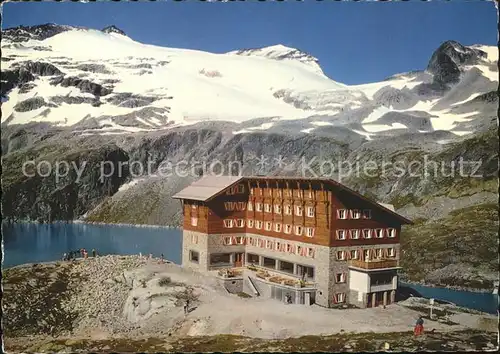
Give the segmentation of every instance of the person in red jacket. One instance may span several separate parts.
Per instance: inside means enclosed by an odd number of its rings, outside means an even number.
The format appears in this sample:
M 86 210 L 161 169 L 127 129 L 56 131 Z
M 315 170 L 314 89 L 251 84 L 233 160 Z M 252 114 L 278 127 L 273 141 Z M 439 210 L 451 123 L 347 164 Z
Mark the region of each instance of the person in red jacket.
M 419 336 L 419 335 L 423 334 L 424 329 L 423 325 L 424 323 L 424 319 L 423 321 L 422 315 L 419 315 L 419 317 L 416 322 L 416 324 L 414 330 L 414 334 L 415 336 Z

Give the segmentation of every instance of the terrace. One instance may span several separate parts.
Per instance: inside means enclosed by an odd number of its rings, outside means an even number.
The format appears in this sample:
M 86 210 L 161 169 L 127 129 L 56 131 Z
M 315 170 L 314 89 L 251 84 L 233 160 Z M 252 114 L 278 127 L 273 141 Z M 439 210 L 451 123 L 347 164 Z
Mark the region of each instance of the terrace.
M 240 279 L 246 276 L 254 277 L 269 283 L 273 283 L 279 285 L 297 288 L 315 288 L 316 286 L 314 282 L 306 281 L 278 272 L 272 270 L 268 268 L 254 265 L 247 265 L 246 267 L 230 268 L 221 269 L 217 271 L 217 277 L 224 279 Z
M 385 269 L 395 269 L 400 268 L 398 264 L 398 260 L 392 259 L 377 259 L 373 260 L 349 260 L 348 264 L 350 268 L 354 268 L 361 269 L 367 271 L 377 271 Z

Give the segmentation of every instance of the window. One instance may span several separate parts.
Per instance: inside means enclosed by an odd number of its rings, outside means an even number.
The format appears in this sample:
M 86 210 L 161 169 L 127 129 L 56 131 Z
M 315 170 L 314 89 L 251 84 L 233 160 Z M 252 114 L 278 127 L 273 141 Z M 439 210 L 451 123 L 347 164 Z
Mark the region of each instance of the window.
M 276 242 L 275 245 L 275 250 L 280 251 L 281 247 L 281 243 L 280 242 Z
M 271 241 L 267 240 L 266 243 L 266 248 L 268 249 L 272 249 L 273 247 L 273 243 Z
M 232 228 L 233 226 L 233 220 L 231 219 L 225 219 L 224 222 L 224 227 L 228 228 Z
M 261 212 L 262 212 L 262 204 L 260 203 L 256 203 L 256 211 Z
M 264 208 L 265 212 L 269 213 L 272 212 L 272 208 L 271 205 L 266 203 L 265 205 L 264 203 Z
M 228 253 L 224 253 L 222 254 L 211 254 L 210 257 L 210 264 L 213 265 L 229 265 L 230 263 L 230 254 Z
M 274 207 L 276 215 L 277 214 L 281 214 L 282 212 L 282 210 L 281 205 L 275 205 Z
M 378 238 L 383 238 L 383 230 L 381 229 L 376 229 L 375 232 L 375 237 Z
M 350 251 L 351 259 L 358 259 L 359 255 L 358 256 L 358 251 L 356 250 L 352 250 Z
M 298 216 L 302 216 L 302 211 L 303 213 L 302 206 L 296 206 L 296 215 Z
M 388 256 L 391 257 L 395 257 L 395 249 L 393 248 L 389 248 L 388 251 Z
M 249 219 L 247 222 L 247 226 L 250 228 L 253 228 L 254 226 L 254 221 L 253 219 Z
M 345 301 L 345 293 L 336 293 L 335 295 L 335 299 L 336 303 L 344 303 Z
M 245 190 L 245 188 L 243 184 L 240 184 L 237 186 L 237 190 L 239 194 L 243 194 Z
M 229 211 L 233 211 L 235 206 L 235 203 L 233 202 L 225 202 L 224 204 L 225 210 Z
M 236 222 L 236 226 L 240 228 L 244 227 L 245 223 L 244 224 L 244 219 L 237 219 Z
M 343 209 L 340 209 L 337 211 L 337 215 L 338 219 L 347 219 L 347 210 Z
M 239 236 L 237 237 L 236 238 L 236 244 L 242 245 L 243 243 L 244 245 L 244 237 Z
M 365 260 L 369 260 L 371 259 L 370 254 L 370 250 L 364 250 L 364 258 Z
M 356 229 L 352 229 L 351 231 L 350 229 L 351 239 L 359 239 L 360 231 L 361 230 Z
M 226 193 L 228 195 L 233 195 L 235 192 L 234 188 L 232 187 L 228 189 Z
M 336 276 L 336 282 L 339 283 L 345 283 L 346 281 L 346 274 L 344 273 L 337 273 Z
M 314 235 L 314 228 L 310 227 L 307 227 L 306 230 L 306 236 L 309 237 L 313 237 Z
M 300 256 L 302 255 L 302 248 L 303 250 L 302 246 L 297 246 L 296 249 L 296 254 Z
M 337 260 L 345 260 L 345 251 L 338 251 L 337 254 Z
M 371 219 L 371 210 L 367 209 L 365 210 L 363 210 L 363 218 L 366 219 Z
M 238 202 L 237 205 L 237 210 L 239 210 L 244 211 L 246 207 L 246 203 L 244 202 Z
M 363 238 L 368 239 L 372 238 L 371 237 L 371 230 L 369 229 L 363 229 Z
M 345 240 L 346 238 L 346 234 L 345 230 L 337 230 L 337 239 L 341 240 Z
M 396 237 L 396 229 L 392 228 L 390 228 L 386 231 L 388 232 L 388 236 L 389 238 L 393 238 Z
M 292 209 L 290 205 L 285 205 L 285 214 L 287 215 L 291 215 L 292 213 Z
M 286 234 L 290 234 L 292 229 L 292 226 L 288 224 L 285 224 L 284 231 Z
M 382 258 L 383 256 L 383 250 L 381 249 L 376 249 L 375 252 L 377 258 Z
M 355 209 L 351 211 L 352 218 L 355 219 L 361 219 L 361 211 L 357 209 Z
M 263 222 L 261 221 L 256 221 L 256 229 L 262 229 L 262 226 Z
M 246 258 L 247 260 L 247 264 L 259 264 L 260 256 L 255 254 L 247 253 Z
M 292 249 L 291 245 L 290 244 L 286 244 L 286 252 L 291 253 Z
M 281 225 L 282 227 L 281 223 L 275 223 L 275 227 L 274 228 L 275 232 L 281 232 Z
M 307 207 L 307 216 L 310 217 L 314 217 L 314 207 Z
M 199 253 L 195 251 L 191 250 L 190 250 L 189 254 L 189 258 L 191 262 L 195 263 L 199 263 Z
M 312 257 L 313 259 L 314 255 L 314 249 L 312 248 L 308 248 L 307 251 L 307 255 L 308 257 Z
M 302 234 L 302 226 L 295 226 L 295 234 L 299 236 L 303 235 Z
M 224 244 L 227 245 L 233 245 L 233 238 L 231 237 L 225 237 L 224 240 Z
M 271 231 L 272 227 L 272 223 L 270 222 L 266 222 L 265 225 L 265 230 L 267 231 Z
M 196 217 L 191 217 L 191 225 L 193 226 L 197 226 L 198 222 L 198 218 Z
M 192 235 L 191 238 L 191 243 L 196 244 L 198 243 L 198 235 Z
M 253 203 L 252 202 L 248 202 L 248 207 L 247 207 L 249 211 L 253 211 Z

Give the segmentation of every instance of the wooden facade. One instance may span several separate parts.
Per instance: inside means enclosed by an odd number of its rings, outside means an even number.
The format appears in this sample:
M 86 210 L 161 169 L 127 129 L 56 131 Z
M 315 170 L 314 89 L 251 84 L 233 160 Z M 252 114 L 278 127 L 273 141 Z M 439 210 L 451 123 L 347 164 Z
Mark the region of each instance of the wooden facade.
M 228 234 L 251 233 L 292 241 L 297 241 L 329 247 L 335 247 L 399 243 L 400 225 L 411 221 L 405 219 L 381 206 L 346 188 L 340 188 L 336 182 L 318 179 L 245 177 L 205 201 L 183 199 L 184 229 L 209 234 Z M 371 238 L 364 237 L 363 230 L 371 230 Z M 376 237 L 375 230 L 382 230 L 382 238 Z M 351 230 L 360 230 L 352 233 L 359 238 L 351 237 Z M 345 239 L 339 239 L 339 233 L 345 235 Z M 292 229 L 289 233 L 286 225 L 290 225 Z M 301 231 L 301 235 L 297 235 L 296 231 Z M 287 213 L 289 207 L 292 213 Z

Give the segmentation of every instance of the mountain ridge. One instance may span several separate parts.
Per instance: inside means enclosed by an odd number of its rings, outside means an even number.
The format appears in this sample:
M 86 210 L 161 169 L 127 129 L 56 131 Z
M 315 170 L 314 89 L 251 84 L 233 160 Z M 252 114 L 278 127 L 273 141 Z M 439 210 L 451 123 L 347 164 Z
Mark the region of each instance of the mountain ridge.
M 382 82 L 350 86 L 335 82 L 324 75 L 317 59 L 307 53 L 281 45 L 216 54 L 198 51 L 143 45 L 125 36 L 123 31 L 112 25 L 100 31 L 52 24 L 4 30 L 3 44 L 5 75 L 2 79 L 3 111 L 2 124 L 25 124 L 31 121 L 43 121 L 64 127 L 88 126 L 81 134 L 112 134 L 158 130 L 210 121 L 234 121 L 242 126 L 233 132 L 252 132 L 285 128 L 295 134 L 318 134 L 321 126 L 341 126 L 367 140 L 406 132 L 419 132 L 420 119 L 411 119 L 414 111 L 430 114 L 423 131 L 447 130 L 455 134 L 469 134 L 477 129 L 482 129 L 483 119 L 477 116 L 473 98 L 496 91 L 495 77 L 498 73 L 483 46 L 465 47 L 454 41 L 446 41 L 432 54 L 427 70 L 397 74 Z M 386 118 L 384 108 L 406 114 L 401 122 Z M 111 47 L 96 54 L 105 56 L 99 65 L 90 56 L 95 46 Z M 26 66 L 30 62 L 58 74 L 42 75 Z M 274 117 L 266 126 L 248 126 L 247 122 Z M 127 126 L 115 122 L 113 116 L 127 116 Z M 157 117 L 152 119 L 142 111 L 146 109 Z M 39 39 L 27 38 L 26 33 L 31 33 Z M 492 116 L 491 106 L 485 114 Z M 193 107 L 193 100 L 202 104 Z

